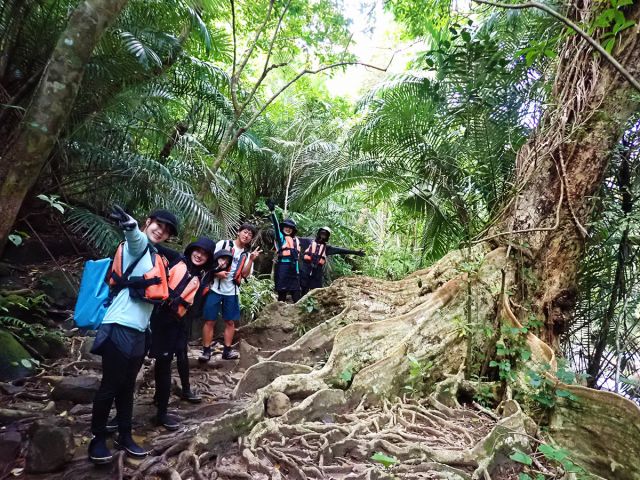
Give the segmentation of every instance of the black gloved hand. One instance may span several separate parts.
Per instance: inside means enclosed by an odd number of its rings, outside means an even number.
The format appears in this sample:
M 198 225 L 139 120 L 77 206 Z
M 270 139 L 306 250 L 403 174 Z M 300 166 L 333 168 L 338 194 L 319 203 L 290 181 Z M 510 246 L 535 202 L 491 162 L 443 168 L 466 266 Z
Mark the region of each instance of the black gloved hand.
M 361 256 L 359 257 L 364 257 L 366 255 L 364 251 L 362 250 L 358 250 L 360 251 L 357 251 L 356 255 Z
M 267 199 L 266 204 L 270 212 L 274 212 L 275 208 L 275 204 L 272 199 Z
M 119 227 L 123 230 L 129 231 L 135 229 L 137 225 L 136 220 L 125 212 L 120 206 L 114 205 L 112 208 L 112 213 L 108 216 L 112 219 L 118 223 Z

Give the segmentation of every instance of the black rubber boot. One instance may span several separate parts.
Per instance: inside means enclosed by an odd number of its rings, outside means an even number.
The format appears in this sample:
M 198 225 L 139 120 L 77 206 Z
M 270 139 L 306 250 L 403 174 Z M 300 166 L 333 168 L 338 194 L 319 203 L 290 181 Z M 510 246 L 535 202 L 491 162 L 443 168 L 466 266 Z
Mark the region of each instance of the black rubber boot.
M 187 401 L 191 403 L 200 403 L 202 402 L 202 398 L 194 392 L 188 387 L 187 388 L 183 388 L 182 391 L 180 398 Z
M 162 426 L 169 431 L 175 431 L 177 430 L 182 426 L 178 420 L 175 416 L 165 413 L 158 413 L 154 419 L 154 423 L 160 426 Z
M 106 428 L 107 432 L 112 433 L 116 432 L 118 429 L 118 419 L 117 415 L 116 415 L 107 422 Z
M 88 457 L 91 462 L 95 464 L 106 464 L 112 462 L 113 456 L 106 444 L 106 437 L 103 435 L 96 435 L 90 442 L 88 449 Z
M 121 450 L 124 450 L 129 457 L 134 458 L 143 458 L 150 454 L 148 450 L 140 446 L 135 442 L 130 434 L 128 435 L 119 435 L 114 441 L 114 447 Z

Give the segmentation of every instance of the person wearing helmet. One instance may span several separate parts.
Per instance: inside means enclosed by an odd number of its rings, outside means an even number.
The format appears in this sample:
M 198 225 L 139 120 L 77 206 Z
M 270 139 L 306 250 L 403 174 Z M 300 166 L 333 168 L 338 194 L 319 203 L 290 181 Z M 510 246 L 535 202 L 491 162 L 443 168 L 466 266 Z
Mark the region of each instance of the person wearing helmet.
M 151 318 L 151 326 L 152 336 L 149 356 L 156 359 L 154 369 L 156 393 L 154 399 L 158 410 L 153 422 L 164 427 L 168 430 L 177 430 L 180 426 L 177 418 L 167 413 L 171 384 L 171 364 L 175 354 L 182 386 L 182 398 L 195 403 L 202 401 L 190 388 L 187 352 L 192 320 L 200 308 L 202 295 L 212 272 L 222 270 L 217 264 L 222 263 L 224 269 L 230 263 L 229 252 L 224 256 L 214 254 L 215 243 L 209 239 L 202 237 L 187 246 L 181 259 L 169 269 L 169 299 L 155 310 Z
M 225 324 L 221 359 L 226 360 L 239 359 L 239 354 L 232 347 L 236 324 L 240 319 L 239 290 L 243 280 L 250 276 L 253 271 L 253 262 L 262 251 L 257 247 L 250 252 L 250 247 L 257 230 L 255 226 L 249 223 L 243 223 L 238 229 L 236 240 L 222 240 L 216 243 L 216 254 L 222 250 L 228 250 L 232 255 L 232 263 L 226 268 L 215 272 L 210 283 L 210 290 L 205 297 L 203 313 L 204 321 L 202 335 L 203 351 L 198 360 L 202 362 L 208 362 L 214 352 L 214 327 L 220 313 Z
M 301 238 L 300 243 L 303 253 L 300 268 L 300 276 L 301 292 L 303 296 L 312 289 L 323 287 L 324 268 L 326 264 L 328 255 L 347 255 L 351 254 L 361 256 L 365 255 L 364 251 L 360 250 L 351 250 L 327 244 L 332 232 L 330 228 L 325 226 L 318 229 L 316 235 L 315 239 L 309 238 Z
M 270 198 L 267 202 L 275 234 L 276 263 L 274 274 L 275 289 L 278 297 L 278 301 L 286 301 L 288 295 L 290 294 L 294 303 L 300 299 L 301 295 L 301 291 L 298 262 L 300 254 L 300 242 L 296 235 L 297 231 L 297 226 L 294 220 L 290 218 L 286 219 L 280 224 L 275 213 L 275 204 Z
M 143 362 L 146 348 L 146 334 L 154 306 L 146 296 L 144 288 L 140 290 L 128 284 L 118 282 L 139 279 L 150 272 L 163 285 L 167 284 L 166 259 L 158 253 L 156 246 L 179 232 L 177 217 L 167 210 L 156 210 L 148 216 L 142 229 L 138 228 L 137 221 L 116 204 L 111 215 L 124 232 L 125 240 L 116 252 L 119 265 L 113 267 L 110 277 L 114 282 L 113 298 L 96 333 L 92 353 L 102 356 L 102 377 L 100 386 L 94 397 L 91 422 L 91 430 L 94 436 L 88 447 L 89 460 L 97 464 L 109 463 L 114 458 L 106 443 L 108 432 L 107 425 L 109 413 L 115 400 L 118 436 L 114 442 L 115 448 L 124 449 L 127 455 L 136 458 L 142 458 L 149 454 L 147 450 L 137 444 L 132 437 L 132 416 L 135 381 Z M 121 271 L 122 277 L 112 276 L 116 267 Z

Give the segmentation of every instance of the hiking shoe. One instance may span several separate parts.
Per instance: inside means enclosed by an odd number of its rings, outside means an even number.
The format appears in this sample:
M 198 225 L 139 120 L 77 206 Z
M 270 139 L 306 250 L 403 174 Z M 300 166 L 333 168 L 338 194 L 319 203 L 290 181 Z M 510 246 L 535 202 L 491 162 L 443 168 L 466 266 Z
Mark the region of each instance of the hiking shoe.
M 222 359 L 227 360 L 234 360 L 239 359 L 239 355 L 238 351 L 231 348 L 232 347 L 226 347 L 225 345 L 222 355 Z
M 202 363 L 206 363 L 210 361 L 212 355 L 212 351 L 211 347 L 203 347 L 203 351 L 201 356 L 197 360 Z
M 106 464 L 112 462 L 113 456 L 111 452 L 107 446 L 104 436 L 95 436 L 90 442 L 88 449 L 88 457 L 91 462 L 95 464 Z
M 146 449 L 138 445 L 133 439 L 130 434 L 125 436 L 118 436 L 118 438 L 114 439 L 114 447 L 120 450 L 124 450 L 129 457 L 136 458 L 143 458 L 147 456 L 150 452 Z
M 190 389 L 184 389 L 179 397 L 183 400 L 185 400 L 191 403 L 200 403 L 202 402 L 202 398 L 197 394 Z
M 106 429 L 107 432 L 112 433 L 116 432 L 118 429 L 118 418 L 119 417 L 115 416 L 112 418 L 107 422 Z
M 178 430 L 181 426 L 180 422 L 178 420 L 175 416 L 171 415 L 164 413 L 166 414 L 158 414 L 154 419 L 154 421 L 157 425 L 162 426 L 166 429 L 170 431 L 174 431 Z

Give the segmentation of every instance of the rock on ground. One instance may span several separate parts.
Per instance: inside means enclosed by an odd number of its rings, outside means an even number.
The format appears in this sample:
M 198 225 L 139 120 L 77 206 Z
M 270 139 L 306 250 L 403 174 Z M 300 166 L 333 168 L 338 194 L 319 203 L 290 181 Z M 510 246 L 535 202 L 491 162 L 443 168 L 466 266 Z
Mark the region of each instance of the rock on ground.
M 23 346 L 8 332 L 4 330 L 0 330 L 0 381 L 8 381 L 13 380 L 30 375 L 34 367 L 27 361 L 32 357 Z
M 55 400 L 68 400 L 77 403 L 83 404 L 92 402 L 95 394 L 99 387 L 100 383 L 100 379 L 96 376 L 85 375 L 76 377 L 64 377 L 54 388 L 52 392 L 52 398 Z
M 26 471 L 30 473 L 43 473 L 54 472 L 61 469 L 72 459 L 75 452 L 75 445 L 73 436 L 70 428 L 58 426 L 53 423 L 45 421 L 39 421 L 34 423 L 29 432 L 29 442 L 26 459 Z
M 267 401 L 267 412 L 268 416 L 273 417 L 278 417 L 284 415 L 291 407 L 291 402 L 288 396 L 283 393 L 279 392 L 273 392 L 269 397 Z

